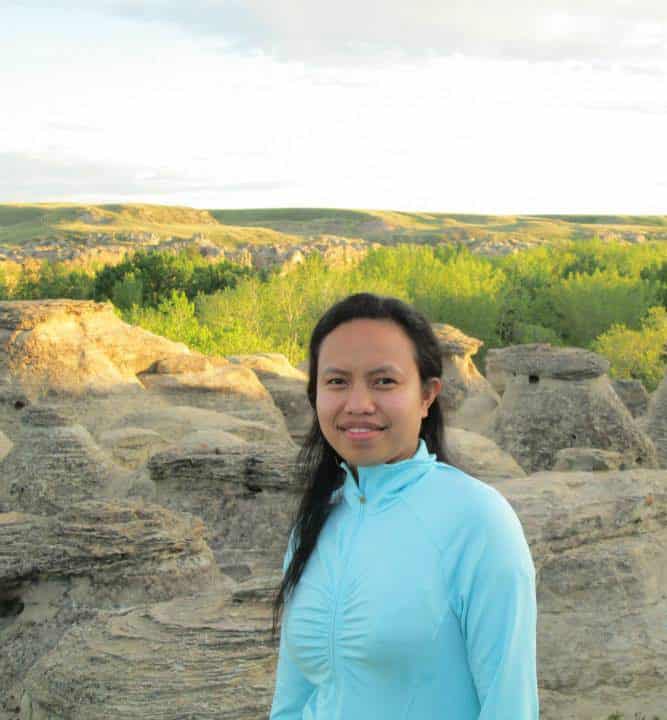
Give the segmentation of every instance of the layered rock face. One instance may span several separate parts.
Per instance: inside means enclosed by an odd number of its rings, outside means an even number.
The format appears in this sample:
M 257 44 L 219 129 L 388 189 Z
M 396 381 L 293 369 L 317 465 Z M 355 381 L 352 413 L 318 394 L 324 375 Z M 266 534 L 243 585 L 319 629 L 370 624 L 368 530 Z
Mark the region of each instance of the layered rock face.
M 0 513 L 0 632 L 2 650 L 0 657 L 0 717 L 16 717 L 22 701 L 21 681 L 38 658 L 54 648 L 67 629 L 97 615 L 100 609 L 117 609 L 123 611 L 130 607 L 190 594 L 197 589 L 216 588 L 221 582 L 220 571 L 211 551 L 203 539 L 205 528 L 200 519 L 172 513 L 164 508 L 125 501 L 89 500 L 71 504 L 66 511 L 49 517 L 16 512 Z
M 497 384 L 500 373 L 504 391 L 489 430 L 490 436 L 528 472 L 553 468 L 558 450 L 574 447 L 589 447 L 620 452 L 624 457 L 626 467 L 637 465 L 648 468 L 657 467 L 656 450 L 650 438 L 642 432 L 612 387 L 607 374 L 608 362 L 594 353 L 576 348 L 555 348 L 548 344 L 531 344 L 490 351 Z
M 267 718 L 273 691 L 278 648 L 270 643 L 273 598 L 278 588 L 288 531 L 303 489 L 295 485 L 294 462 L 313 415 L 305 395 L 307 367 L 296 369 L 275 353 L 209 358 L 120 322 L 113 313 L 93 303 L 0 303 L 0 507 L 0 720 L 93 719 Z M 647 469 L 655 460 L 655 449 L 611 386 L 603 359 L 580 350 L 527 345 L 489 353 L 494 370 L 484 379 L 471 360 L 480 343 L 448 326 L 437 327 L 443 348 L 446 451 L 449 463 L 494 486 L 509 500 L 522 522 L 537 571 L 539 716 L 545 720 L 605 720 L 612 715 L 660 717 L 667 705 L 667 470 Z M 660 451 L 662 435 L 660 393 L 656 393 L 644 418 Z
M 601 484 L 592 473 L 540 473 L 516 480 L 506 479 L 497 485 L 519 514 L 535 561 L 538 585 L 538 676 L 542 718 L 553 720 L 569 717 L 594 720 L 619 712 L 630 718 L 636 713 L 657 714 L 664 708 L 667 635 L 662 628 L 667 606 L 667 472 L 633 470 L 606 474 Z M 46 717 L 47 711 L 72 719 L 149 717 L 174 719 L 186 716 L 207 717 L 261 718 L 267 715 L 272 694 L 276 655 L 269 644 L 270 602 L 280 573 L 228 585 L 219 593 L 203 593 L 129 611 L 100 613 L 95 619 L 69 631 L 56 649 L 35 664 L 22 684 L 22 718 Z

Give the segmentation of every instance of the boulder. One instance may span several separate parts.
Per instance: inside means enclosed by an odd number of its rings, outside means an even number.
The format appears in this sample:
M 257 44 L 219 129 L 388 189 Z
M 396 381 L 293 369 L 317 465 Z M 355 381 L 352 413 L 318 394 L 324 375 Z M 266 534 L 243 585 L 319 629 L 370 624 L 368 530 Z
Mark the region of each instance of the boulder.
M 570 447 L 590 447 L 621 452 L 626 459 L 626 468 L 635 464 L 650 468 L 657 466 L 656 450 L 649 437 L 640 430 L 612 387 L 606 373 L 609 362 L 594 353 L 576 348 L 553 347 L 547 343 L 514 346 L 496 351 L 495 364 L 505 377 L 505 392 L 489 426 L 489 435 L 528 472 L 552 468 L 558 451 Z
M 646 389 L 640 380 L 630 379 L 617 379 L 612 381 L 612 386 L 624 404 L 635 418 L 645 414 L 647 412 L 649 400 L 649 395 Z
M 228 365 L 195 372 L 170 373 L 144 372 L 137 376 L 150 395 L 157 395 L 172 405 L 183 405 L 232 414 L 242 419 L 270 423 L 281 429 L 287 434 L 287 428 L 284 417 L 275 404 L 270 394 L 251 369 L 230 362 Z
M 293 367 L 284 355 L 277 353 L 257 353 L 258 354 L 228 356 L 227 360 L 252 369 L 262 383 L 268 390 L 276 404 L 284 415 L 288 430 L 294 441 L 299 444 L 303 442 L 312 424 L 313 418 L 313 412 L 307 397 L 307 390 L 308 374 Z
M 15 686 L 38 659 L 54 647 L 69 627 L 97 616 L 98 609 L 117 609 L 127 612 L 128 608 L 216 587 L 223 580 L 210 550 L 203 539 L 204 527 L 199 519 L 175 514 L 162 507 L 123 501 L 84 501 L 72 504 L 65 512 L 48 517 L 13 512 L 0 515 L 0 606 L 3 610 L 0 619 L 0 712 L 18 713 L 20 699 Z
M 54 300 L 8 301 L 0 302 L 0 377 L 18 399 L 24 397 L 33 400 L 49 395 L 89 396 L 95 394 L 117 393 L 141 387 L 136 375 L 150 368 L 158 361 L 175 356 L 191 355 L 186 346 L 125 323 L 116 315 L 111 304 L 77 300 L 53 299 Z
M 176 405 L 169 406 L 157 404 L 157 407 L 145 407 L 115 418 L 111 431 L 121 430 L 125 427 L 142 428 L 156 433 L 169 444 L 178 444 L 185 436 L 195 432 L 224 432 L 252 442 L 284 443 L 288 446 L 294 446 L 286 429 L 284 423 L 277 426 L 258 420 L 245 420 L 228 413 L 188 406 Z
M 269 597 L 275 589 L 276 578 L 267 578 L 253 588 L 237 585 L 228 579 L 225 587 L 214 593 L 198 593 L 188 598 L 159 603 L 144 609 L 129 609 L 123 612 L 100 612 L 95 619 L 70 630 L 60 642 L 55 652 L 43 657 L 30 672 L 22 685 L 20 720 L 55 717 L 71 720 L 115 720 L 141 717 L 162 719 L 267 718 L 273 689 L 276 654 L 270 643 Z
M 446 324 L 433 323 L 432 328 L 438 340 L 442 353 L 443 372 L 441 377 L 443 386 L 439 397 L 446 425 L 477 432 L 485 426 L 491 413 L 495 410 L 500 400 L 499 396 L 484 376 L 479 373 L 472 358 L 482 345 L 482 341 L 468 336 L 453 326 Z
M 627 469 L 624 456 L 618 452 L 596 448 L 563 448 L 556 453 L 553 471 L 584 471 L 588 472 Z
M 0 498 L 12 509 L 44 515 L 51 515 L 65 510 L 73 501 L 106 497 L 127 497 L 134 475 L 115 465 L 108 454 L 100 448 L 86 429 L 76 423 L 60 410 L 48 405 L 34 405 L 23 411 L 22 422 L 26 429 L 12 449 L 0 463 Z
M 444 432 L 446 453 L 450 464 L 477 478 L 489 482 L 500 479 L 525 476 L 525 472 L 508 453 L 502 450 L 490 439 L 482 435 L 454 427 L 446 427 Z

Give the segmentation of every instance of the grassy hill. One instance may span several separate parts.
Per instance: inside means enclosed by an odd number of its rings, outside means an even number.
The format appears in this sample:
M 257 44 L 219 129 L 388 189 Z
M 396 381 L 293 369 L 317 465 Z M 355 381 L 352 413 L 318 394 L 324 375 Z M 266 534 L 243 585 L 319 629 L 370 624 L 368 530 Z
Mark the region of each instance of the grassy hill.
M 425 242 L 486 240 L 544 242 L 610 235 L 625 237 L 642 234 L 648 239 L 667 239 L 667 216 L 520 215 L 502 216 L 447 213 L 413 213 L 377 210 L 352 210 L 325 208 L 296 208 L 229 210 L 220 209 L 202 210 L 186 207 L 134 204 L 109 204 L 97 205 L 42 203 L 42 204 L 0 204 L 0 245 L 20 245 L 33 240 L 82 240 L 91 234 L 112 238 L 116 242 L 128 242 L 129 233 L 152 233 L 160 237 L 189 238 L 199 233 L 215 244 L 233 247 L 243 243 L 303 243 L 318 239 L 323 235 L 372 240 L 380 242 L 397 241 Z

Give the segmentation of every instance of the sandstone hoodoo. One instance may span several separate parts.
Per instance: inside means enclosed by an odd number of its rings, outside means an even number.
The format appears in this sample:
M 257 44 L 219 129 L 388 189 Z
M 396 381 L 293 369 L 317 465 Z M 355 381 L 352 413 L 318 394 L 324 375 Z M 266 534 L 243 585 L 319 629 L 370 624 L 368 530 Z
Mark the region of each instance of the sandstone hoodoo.
M 473 357 L 484 343 L 480 340 L 466 335 L 454 326 L 440 323 L 432 323 L 432 328 L 439 342 L 442 354 L 443 366 L 442 380 L 443 388 L 440 395 L 444 418 L 446 424 L 475 432 L 479 432 L 501 400 L 497 393 L 485 377 L 481 375 L 474 363 Z
M 607 375 L 609 362 L 592 352 L 577 348 L 553 347 L 547 343 L 514 346 L 490 351 L 496 375 L 501 371 L 504 388 L 502 400 L 495 413 L 489 432 L 498 445 L 511 454 L 527 472 L 552 468 L 558 451 L 570 447 L 587 447 L 618 451 L 626 457 L 626 466 L 640 465 L 649 468 L 657 467 L 656 450 L 650 438 L 642 432 L 614 390 Z

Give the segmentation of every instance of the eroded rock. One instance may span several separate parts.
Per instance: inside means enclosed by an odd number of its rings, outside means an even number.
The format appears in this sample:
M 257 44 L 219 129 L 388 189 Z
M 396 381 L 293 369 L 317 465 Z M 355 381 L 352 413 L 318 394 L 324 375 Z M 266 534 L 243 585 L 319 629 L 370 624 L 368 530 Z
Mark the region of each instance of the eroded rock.
M 86 429 L 72 421 L 66 414 L 51 406 L 31 406 L 24 411 L 21 419 L 25 429 L 20 438 L 0 464 L 0 497 L 10 508 L 37 514 L 50 515 L 65 510 L 73 502 L 86 499 L 127 496 L 134 476 L 114 464 L 108 454 L 100 448 Z
M 256 354 L 229 356 L 228 360 L 252 369 L 271 395 L 274 401 L 284 415 L 288 430 L 295 442 L 300 443 L 305 439 L 313 420 L 313 413 L 306 393 L 308 377 L 307 373 L 292 366 L 284 355 L 277 353 L 258 353 Z
M 200 519 L 175 514 L 164 508 L 125 501 L 85 501 L 72 504 L 67 511 L 55 516 L 46 517 L 14 512 L 0 515 L 0 605 L 11 610 L 0 618 L 0 637 L 3 650 L 0 654 L 0 710 L 17 710 L 20 699 L 15 686 L 39 657 L 54 647 L 67 628 L 88 618 L 94 618 L 100 608 L 126 608 L 167 599 L 218 586 L 221 575 L 210 549 L 204 541 L 204 527 Z
M 525 476 L 525 472 L 508 453 L 502 450 L 490 439 L 482 435 L 454 427 L 446 427 L 444 432 L 446 452 L 450 464 L 477 478 L 491 482 L 499 479 Z
M 443 372 L 441 377 L 443 385 L 440 395 L 440 399 L 445 424 L 474 432 L 479 432 L 499 403 L 500 398 L 486 378 L 479 373 L 472 359 L 474 355 L 483 344 L 481 340 L 467 336 L 455 327 L 447 324 L 433 323 L 432 328 L 439 342 L 442 353 Z
M 627 459 L 626 466 L 640 465 L 649 468 L 657 466 L 656 450 L 649 437 L 640 430 L 612 387 L 606 373 L 609 362 L 593 353 L 575 348 L 555 348 L 546 343 L 510 347 L 496 352 L 495 366 L 504 372 L 505 390 L 490 427 L 490 436 L 528 472 L 552 467 L 558 450 L 571 447 L 590 447 L 621 452 Z

